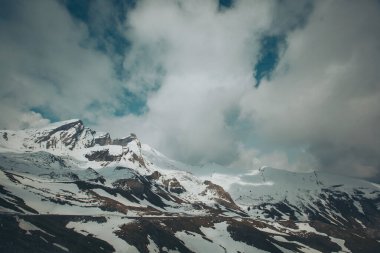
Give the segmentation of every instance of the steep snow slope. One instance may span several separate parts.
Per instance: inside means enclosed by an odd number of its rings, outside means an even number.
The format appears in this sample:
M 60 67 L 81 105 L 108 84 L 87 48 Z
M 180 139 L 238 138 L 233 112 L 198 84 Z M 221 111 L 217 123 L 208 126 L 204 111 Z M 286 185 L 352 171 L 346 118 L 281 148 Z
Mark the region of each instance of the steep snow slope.
M 0 156 L 0 166 L 5 173 L 3 177 L 3 185 L 19 198 L 26 195 L 33 193 L 35 198 L 41 202 L 36 205 L 31 205 L 33 209 L 40 213 L 44 213 L 51 209 L 51 203 L 44 202 L 44 198 L 56 204 L 84 207 L 79 203 L 73 203 L 70 196 L 74 194 L 81 196 L 80 191 L 88 190 L 88 200 L 95 201 L 93 205 L 85 207 L 96 207 L 104 211 L 104 203 L 108 201 L 116 204 L 127 201 L 127 207 L 118 206 L 114 211 L 123 213 L 132 206 L 131 201 L 138 206 L 138 212 L 155 213 L 185 213 L 189 215 L 226 212 L 231 214 L 242 213 L 222 187 L 200 180 L 189 173 L 167 170 L 155 165 L 142 157 L 141 144 L 134 134 L 124 138 L 112 140 L 108 133 L 99 133 L 84 127 L 80 120 L 72 120 L 52 124 L 41 129 L 30 129 L 18 131 L 0 131 L 2 138 L 0 142 L 3 152 Z M 62 191 L 56 189 L 66 189 L 67 184 L 72 184 L 72 192 Z M 42 189 L 39 179 L 50 180 L 51 184 L 44 184 Z M 46 209 L 43 205 L 50 205 Z M 124 191 L 124 197 L 120 191 Z
M 308 173 L 292 172 L 263 166 L 260 170 L 252 170 L 245 173 L 236 175 L 213 173 L 209 176 L 203 176 L 202 180 L 209 180 L 216 184 L 222 185 L 239 207 L 253 217 L 270 220 L 285 220 L 290 219 L 304 221 L 318 219 L 335 224 L 349 223 L 357 225 L 367 224 L 370 226 L 373 219 L 365 213 L 377 213 L 380 207 L 380 194 L 378 185 L 362 180 L 321 172 L 312 172 Z M 201 169 L 213 172 L 220 169 L 214 165 L 199 167 L 191 166 L 172 160 L 147 145 L 142 145 L 143 158 L 153 162 L 155 169 L 176 175 L 189 174 L 185 171 L 197 171 Z M 184 179 L 180 178 L 180 182 L 184 184 Z
M 251 215 L 255 215 L 262 218 L 282 219 L 286 219 L 290 218 L 300 220 L 314 219 L 317 218 L 336 224 L 349 223 L 356 219 L 369 225 L 371 219 L 366 216 L 366 212 L 372 213 L 376 211 L 380 205 L 380 198 L 379 189 L 372 183 L 357 179 L 320 172 L 302 173 L 295 173 L 266 167 L 256 171 L 252 171 L 247 174 L 239 176 L 240 180 L 231 184 L 228 190 L 236 202 Z
M 224 175 L 216 172 L 222 169 L 218 165 L 190 166 L 170 159 L 147 145 L 142 145 L 134 133 L 124 138 L 114 139 L 107 133 L 101 133 L 85 127 L 81 120 L 71 120 L 52 124 L 40 129 L 29 129 L 17 131 L 0 130 L 0 252 L 23 252 L 30 248 L 37 249 L 41 252 L 126 252 L 183 252 L 205 252 L 211 250 L 218 252 L 374 252 L 380 247 L 380 195 L 379 186 L 365 181 L 320 172 L 304 173 L 295 173 L 267 167 L 238 175 Z M 215 173 L 200 178 L 190 172 L 205 170 Z M 13 243 L 16 237 L 20 243 Z

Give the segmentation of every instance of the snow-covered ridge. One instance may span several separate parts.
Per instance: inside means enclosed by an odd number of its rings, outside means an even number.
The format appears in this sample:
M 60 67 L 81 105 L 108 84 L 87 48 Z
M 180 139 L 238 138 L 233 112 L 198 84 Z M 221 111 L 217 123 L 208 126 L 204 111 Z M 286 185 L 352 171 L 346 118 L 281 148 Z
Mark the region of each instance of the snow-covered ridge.
M 111 139 L 110 133 L 98 132 L 84 126 L 82 120 L 70 120 L 52 124 L 40 129 L 28 129 L 16 131 L 0 130 L 0 169 L 12 168 L 12 173 L 21 173 L 19 176 L 31 174 L 38 178 L 49 179 L 60 182 L 71 182 L 75 180 L 100 184 L 100 186 L 90 186 L 95 188 L 110 187 L 109 191 L 115 188 L 132 190 L 145 204 L 138 208 L 150 206 L 161 211 L 161 207 L 171 208 L 173 212 L 180 212 L 193 213 L 192 206 L 196 202 L 202 206 L 208 206 L 219 205 L 220 201 L 224 201 L 220 205 L 235 208 L 237 213 L 241 212 L 234 203 L 229 203 L 232 199 L 225 199 L 226 194 L 222 187 L 216 191 L 208 190 L 211 186 L 188 172 L 184 172 L 155 164 L 156 159 L 150 160 L 143 155 L 141 143 L 135 134 L 131 134 L 126 137 Z M 105 195 L 104 191 L 95 190 L 96 194 Z M 144 144 L 144 148 L 153 149 Z M 114 201 L 123 202 L 120 198 Z M 165 157 L 157 151 L 156 154 Z M 107 198 L 113 198 L 108 193 Z M 177 206 L 180 202 L 182 207 Z M 195 211 L 202 213 L 206 211 Z M 61 192 L 62 196 L 67 195 Z M 156 194 L 161 197 L 154 196 Z
M 202 176 L 202 180 L 209 180 L 216 184 L 221 185 L 230 195 L 235 203 L 250 216 L 261 219 L 278 220 L 293 219 L 303 221 L 314 219 L 321 219 L 336 224 L 348 223 L 351 218 L 356 223 L 366 217 L 366 213 L 379 212 L 380 208 L 380 191 L 377 185 L 367 181 L 323 172 L 292 172 L 269 167 L 263 167 L 258 170 L 252 170 L 245 173 L 232 175 L 215 172 L 215 167 L 202 166 L 202 168 L 188 165 L 175 161 L 148 146 L 143 145 L 143 156 L 158 168 L 165 168 L 168 173 L 179 175 L 188 171 L 209 170 L 210 176 Z
M 112 140 L 109 133 L 96 132 L 96 131 L 84 126 L 83 122 L 77 118 L 70 120 L 52 123 L 42 128 L 34 128 L 16 131 L 8 130 L 0 130 L 0 147 L 14 151 L 37 150 L 62 150 L 64 151 L 92 147 L 96 145 L 102 146 L 107 145 L 117 145 L 124 146 L 133 141 L 139 142 L 136 135 L 132 134 L 126 137 Z
M 98 168 L 113 162 L 123 160 L 128 161 L 133 163 L 136 162 L 145 167 L 141 153 L 141 144 L 136 135 L 132 134 L 124 138 L 111 139 L 110 134 L 96 131 L 84 126 L 83 122 L 78 119 L 69 120 L 53 123 L 39 129 L 35 128 L 15 131 L 9 130 L 0 130 L 0 152 L 14 152 L 18 153 L 43 151 L 60 156 L 69 156 L 85 163 L 89 162 L 88 166 Z
M 262 207 L 266 205 L 275 207 L 276 211 L 275 217 L 283 219 L 287 219 L 292 216 L 300 220 L 309 219 L 311 215 L 318 214 L 323 215 L 325 219 L 335 222 L 343 217 L 340 213 L 342 210 L 335 212 L 336 205 L 343 205 L 354 213 L 359 216 L 364 214 L 363 207 L 367 205 L 363 199 L 372 200 L 379 204 L 380 191 L 370 182 L 363 180 L 322 172 L 297 173 L 266 167 L 265 169 L 241 175 L 232 183 L 228 189 L 235 202 L 242 208 L 248 211 L 251 215 L 255 215 L 259 217 L 268 216 L 268 210 L 257 207 Z M 309 212 L 308 217 L 305 217 L 305 211 Z M 221 181 L 217 179 L 214 181 Z
M 91 248 L 87 252 L 93 252 L 93 243 L 108 242 L 118 252 L 124 252 L 126 248 L 134 252 L 151 252 L 169 249 L 182 252 L 205 252 L 209 249 L 218 252 L 321 252 L 369 252 L 379 247 L 380 190 L 378 185 L 361 180 L 319 172 L 305 173 L 295 173 L 268 167 L 240 174 L 226 175 L 218 171 L 221 167 L 216 165 L 190 166 L 169 158 L 146 144 L 142 145 L 134 134 L 113 140 L 109 133 L 95 131 L 84 126 L 82 121 L 76 119 L 52 124 L 43 128 L 14 131 L 0 129 L 0 218 L 13 225 L 11 233 L 18 236 L 24 235 L 23 240 L 30 240 L 30 236 L 40 235 L 32 239 L 46 247 L 50 241 L 54 251 L 58 249 L 78 253 L 67 241 L 56 241 L 54 226 L 49 223 L 55 220 L 60 233 L 64 231 L 81 239 L 91 241 Z M 210 171 L 210 176 L 196 177 L 191 171 Z M 100 252 L 113 252 L 110 245 L 109 250 Z
M 98 132 L 84 126 L 83 122 L 78 119 L 65 121 L 54 123 L 39 129 L 28 129 L 16 131 L 4 130 L 0 131 L 0 149 L 3 153 L 0 158 L 0 165 L 6 168 L 18 164 L 16 171 L 23 173 L 31 173 L 38 176 L 47 175 L 53 179 L 72 180 L 73 176 L 81 180 L 104 180 L 104 184 L 110 186 L 116 181 L 133 175 L 126 171 L 132 171 L 155 182 L 168 192 L 176 195 L 183 200 L 192 203 L 199 202 L 207 205 L 222 204 L 226 207 L 234 208 L 263 219 L 286 219 L 290 217 L 300 220 L 308 219 L 317 213 L 321 213 L 326 220 L 337 222 L 342 216 L 340 211 L 333 210 L 337 204 L 332 196 L 338 195 L 346 201 L 352 207 L 357 219 L 359 214 L 365 213 L 365 204 L 362 199 L 376 201 L 375 205 L 379 206 L 380 193 L 378 187 L 371 183 L 361 180 L 319 172 L 303 173 L 296 173 L 267 167 L 237 175 L 227 175 L 216 172 L 201 178 L 195 176 L 190 172 L 200 170 L 214 171 L 218 169 L 214 165 L 198 167 L 184 164 L 171 159 L 146 144 L 142 145 L 135 134 L 122 138 L 112 139 L 109 133 L 103 132 Z M 44 172 L 47 167 L 53 170 L 48 173 Z M 120 170 L 116 168 L 128 168 L 128 170 Z M 324 213 L 324 207 L 330 211 Z M 41 165 L 36 164 L 40 160 Z

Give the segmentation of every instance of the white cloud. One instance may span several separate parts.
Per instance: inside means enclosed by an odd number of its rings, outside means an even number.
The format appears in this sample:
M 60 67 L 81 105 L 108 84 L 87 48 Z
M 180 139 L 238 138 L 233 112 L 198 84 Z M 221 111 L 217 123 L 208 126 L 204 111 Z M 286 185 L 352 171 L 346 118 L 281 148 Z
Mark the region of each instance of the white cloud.
M 146 142 L 156 147 L 169 155 L 188 162 L 196 162 L 217 161 L 223 163 L 230 163 L 237 155 L 237 144 L 232 133 L 228 131 L 225 122 L 225 112 L 236 103 L 245 91 L 253 86 L 252 73 L 253 65 L 260 46 L 258 42 L 262 32 L 270 26 L 271 1 L 245 1 L 237 2 L 234 8 L 223 12 L 218 12 L 217 1 L 142 1 L 129 16 L 127 34 L 135 46 L 132 50 L 131 56 L 126 59 L 125 67 L 134 69 L 137 57 L 144 50 L 151 53 L 150 57 L 138 58 L 138 67 L 132 80 L 140 80 L 152 73 L 151 66 L 157 63 L 164 69 L 165 73 L 160 89 L 149 96 L 147 104 L 149 110 L 143 117 L 129 116 L 119 119 L 119 124 L 109 124 L 108 119 L 104 120 L 103 128 L 111 127 L 116 134 L 122 134 L 125 130 L 116 126 L 124 125 L 136 133 Z
M 233 7 L 219 12 L 217 1 L 139 1 L 136 8 L 128 12 L 126 24 L 118 24 L 112 14 L 115 8 L 97 0 L 92 6 L 90 22 L 96 35 L 100 37 L 110 24 L 115 24 L 115 30 L 124 32 L 132 46 L 126 55 L 117 55 L 108 38 L 99 38 L 106 47 L 106 53 L 95 50 L 95 40 L 90 37 L 87 25 L 73 19 L 59 2 L 39 0 L 35 1 L 13 1 L 9 3 L 7 15 L 0 24 L 0 113 L 8 116 L 0 118 L 0 128 L 35 126 L 47 123 L 41 115 L 30 110 L 34 108 L 48 109 L 61 119 L 77 117 L 91 120 L 96 128 L 109 131 L 119 136 L 134 132 L 145 142 L 174 158 L 191 163 L 216 162 L 227 164 L 232 168 L 250 168 L 261 164 L 292 170 L 306 170 L 318 168 L 356 176 L 373 177 L 379 174 L 380 160 L 380 74 L 378 70 L 380 55 L 378 43 L 380 39 L 380 9 L 378 1 L 308 1 L 297 6 L 290 1 L 236 1 Z M 270 81 L 263 79 L 259 88 L 255 90 L 252 74 L 259 52 L 262 35 L 286 35 L 286 48 Z M 147 96 L 147 111 L 141 115 L 112 116 L 113 112 L 123 106 L 122 91 L 125 88 L 139 96 Z M 122 60 L 128 75 L 128 82 L 122 82 L 115 77 L 113 64 Z
M 20 121 L 19 119 L 20 126 L 11 127 L 13 128 L 11 129 L 20 128 L 24 129 L 27 128 L 36 128 L 45 126 L 50 123 L 50 120 L 43 118 L 41 114 L 32 111 L 30 112 L 21 114 Z
M 263 82 L 259 89 L 246 94 L 241 101 L 244 115 L 255 120 L 257 133 L 276 145 L 294 146 L 301 145 L 309 145 L 308 151 L 317 158 L 322 169 L 358 176 L 374 176 L 379 173 L 380 133 L 378 126 L 380 122 L 380 73 L 375 67 L 379 65 L 380 53 L 378 45 L 380 38 L 380 7 L 377 1 L 319 1 L 306 26 L 289 34 L 287 42 L 288 47 L 271 81 Z M 359 165 L 370 169 L 364 171 L 355 169 Z
M 262 164 L 293 170 L 322 169 L 355 176 L 372 177 L 379 172 L 380 136 L 378 127 L 380 118 L 379 75 L 377 69 L 380 53 L 378 49 L 380 16 L 378 3 L 374 1 L 325 1 L 315 2 L 313 11 L 307 22 L 295 29 L 296 25 L 292 11 L 280 11 L 267 2 L 255 2 L 256 6 L 247 6 L 250 2 L 241 2 L 234 8 L 222 14 L 216 12 L 215 5 L 188 4 L 180 5 L 147 1 L 143 3 L 133 14 L 129 22 L 137 43 L 145 45 L 154 52 L 159 52 L 157 61 L 165 67 L 166 74 L 160 89 L 148 98 L 149 112 L 141 117 L 129 116 L 120 120 L 140 135 L 145 140 L 171 156 L 191 162 L 215 161 L 225 163 L 233 162 L 231 166 L 248 166 L 253 157 L 259 158 Z M 263 32 L 280 34 L 287 31 L 287 48 L 271 80 L 263 82 L 258 90 L 252 88 L 253 81 L 249 77 L 258 52 L 258 41 Z M 237 135 L 226 123 L 226 112 L 235 107 L 239 108 L 238 120 L 250 124 L 245 130 L 246 138 Z M 283 21 L 283 26 L 273 27 L 278 22 Z M 274 17 L 272 13 L 281 13 L 280 17 Z M 252 141 L 252 136 L 260 140 Z M 263 141 L 265 148 L 261 150 Z
M 108 57 L 95 50 L 85 25 L 77 21 L 74 21 L 65 8 L 55 1 L 38 0 L 40 1 L 12 1 L 7 3 L 9 11 L 0 24 L 0 81 L 1 87 L 0 94 L 2 107 L 12 107 L 13 113 L 18 113 L 20 117 L 15 117 L 17 122 L 23 113 L 28 112 L 31 108 L 40 107 L 51 110 L 53 114 L 63 119 L 71 117 L 78 117 L 94 119 L 96 115 L 108 110 L 107 106 L 101 107 L 102 111 L 89 113 L 87 108 L 95 101 L 101 104 L 116 107 L 115 98 L 119 90 L 119 84 L 113 74 L 112 64 Z M 3 119 L 0 126 L 4 127 L 7 123 L 8 119 Z
M 50 120 L 44 118 L 41 114 L 31 111 L 22 112 L 17 108 L 6 106 L 1 106 L 0 109 L 0 115 L 3 115 L 1 121 L 1 129 L 21 129 L 39 127 L 46 125 L 51 122 L 50 121 Z

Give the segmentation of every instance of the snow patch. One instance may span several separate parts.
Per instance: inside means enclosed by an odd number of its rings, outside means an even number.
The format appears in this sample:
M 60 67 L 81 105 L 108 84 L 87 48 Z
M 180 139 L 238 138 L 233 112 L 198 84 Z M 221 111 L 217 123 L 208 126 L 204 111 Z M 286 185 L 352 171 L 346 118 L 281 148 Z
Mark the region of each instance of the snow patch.
M 55 236 L 50 234 L 43 230 L 31 223 L 20 218 L 16 217 L 17 223 L 18 221 L 19 228 L 20 228 L 25 231 L 26 231 L 26 234 L 31 235 L 30 231 L 39 231 L 52 237 L 56 237 Z
M 69 249 L 57 243 L 53 243 L 53 245 L 67 252 L 69 252 Z

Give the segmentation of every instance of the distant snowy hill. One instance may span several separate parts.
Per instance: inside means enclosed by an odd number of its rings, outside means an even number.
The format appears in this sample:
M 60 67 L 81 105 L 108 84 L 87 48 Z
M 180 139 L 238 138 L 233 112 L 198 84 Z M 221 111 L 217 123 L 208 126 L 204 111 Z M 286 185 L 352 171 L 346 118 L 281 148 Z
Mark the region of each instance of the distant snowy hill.
M 76 119 L 52 124 L 40 129 L 29 129 L 16 131 L 0 130 L 0 252 L 225 252 L 377 252 L 380 247 L 380 186 L 366 181 L 319 172 L 297 173 L 267 167 L 234 176 L 215 173 L 207 178 L 198 178 L 190 172 L 201 169 L 169 159 L 158 151 L 142 143 L 133 133 L 124 138 L 112 139 L 110 134 L 97 132 L 84 126 L 82 121 Z M 206 166 L 202 169 L 213 169 Z

